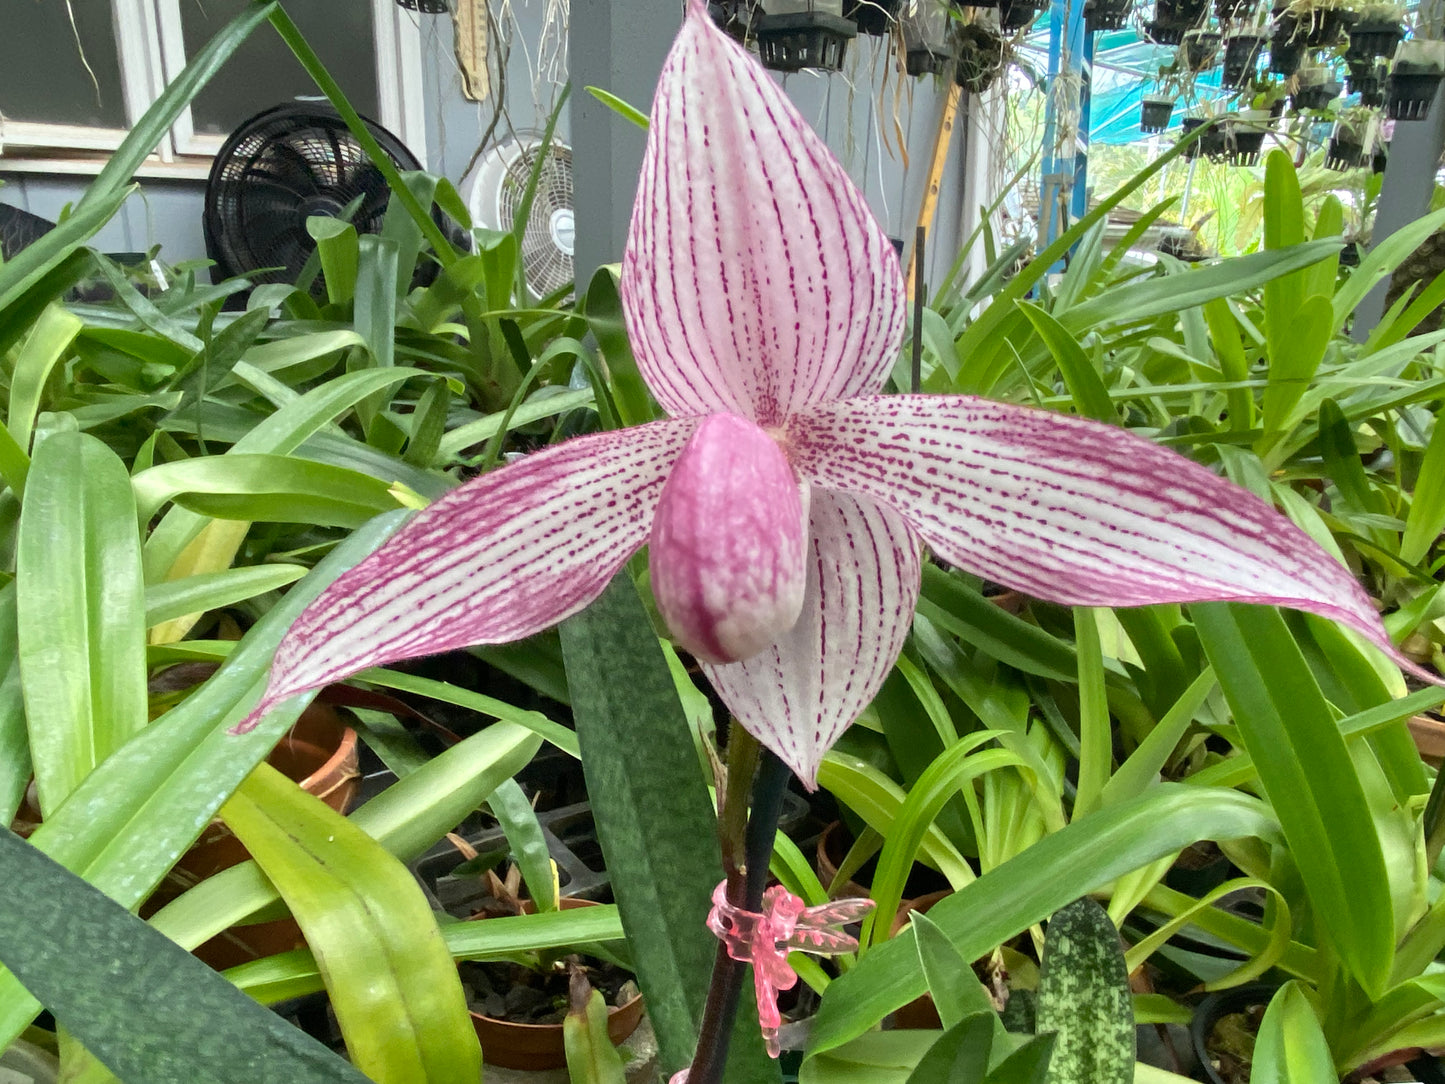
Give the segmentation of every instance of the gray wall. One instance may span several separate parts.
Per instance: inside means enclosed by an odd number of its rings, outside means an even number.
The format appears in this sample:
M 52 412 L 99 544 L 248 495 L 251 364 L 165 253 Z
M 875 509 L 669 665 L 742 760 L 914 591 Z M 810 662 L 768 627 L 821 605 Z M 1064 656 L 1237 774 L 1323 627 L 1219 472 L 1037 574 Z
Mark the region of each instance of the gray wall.
M 912 240 L 943 99 L 932 80 L 899 79 L 881 39 L 861 36 L 852 44 L 845 72 L 826 77 L 801 72 L 784 79 L 789 94 L 827 140 L 864 191 L 873 210 L 890 234 Z M 493 112 L 493 103 L 465 100 L 453 52 L 451 21 L 447 16 L 422 16 L 428 167 L 459 182 Z M 203 183 L 148 181 L 96 240 L 104 251 L 139 251 L 160 243 L 169 262 L 205 256 L 201 225 Z M 557 85 L 545 77 L 533 79 L 546 0 L 513 0 L 518 25 L 507 72 L 506 114 L 493 139 L 507 138 L 511 130 L 541 130 L 556 101 Z M 959 116 L 929 247 L 928 278 L 936 282 L 957 255 L 963 194 L 965 124 Z M 0 200 L 52 219 L 83 190 L 85 178 L 4 173 L 0 162 Z M 902 130 L 908 151 L 907 166 L 896 149 L 895 120 Z M 564 110 L 557 129 L 564 141 L 568 131 L 568 110 Z M 557 75 L 565 78 L 565 58 Z

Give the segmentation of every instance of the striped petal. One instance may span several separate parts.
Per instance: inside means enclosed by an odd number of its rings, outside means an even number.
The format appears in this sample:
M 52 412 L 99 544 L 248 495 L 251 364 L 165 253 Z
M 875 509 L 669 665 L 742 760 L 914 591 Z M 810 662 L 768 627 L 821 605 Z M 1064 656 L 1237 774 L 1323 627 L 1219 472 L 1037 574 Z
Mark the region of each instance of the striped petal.
M 283 698 L 348 676 L 362 669 L 477 644 L 515 641 L 546 628 L 587 606 L 646 539 L 665 478 L 696 426 L 696 419 L 679 419 L 582 437 L 537 452 L 455 489 L 420 513 L 388 543 L 338 579 L 303 612 L 279 646 L 267 690 L 248 723 Z
M 1070 605 L 1120 606 L 1218 600 L 1276 604 L 1324 615 L 1351 627 L 1421 674 L 1395 651 L 1368 596 L 1350 573 L 1282 515 L 1254 496 L 1186 458 L 1121 430 L 1089 420 L 969 397 L 899 396 L 858 399 L 828 405 L 791 419 L 785 443 L 799 475 L 812 483 L 867 495 L 898 510 L 942 558 L 981 576 L 1048 601 Z
M 623 264 L 621 289 L 627 325 L 642 374 L 661 405 L 674 416 L 729 410 L 770 426 L 796 408 L 880 390 L 900 342 L 905 318 L 905 290 L 893 249 L 839 163 L 760 65 L 713 24 L 700 0 L 691 0 L 687 19 L 663 69 L 653 107 L 649 136 Z
M 919 540 L 901 515 L 869 499 L 815 488 L 811 496 L 808 581 L 802 613 L 794 627 L 770 647 L 743 662 L 702 668 L 737 721 L 790 767 L 810 790 L 815 787 L 818 767 L 825 752 L 874 697 L 903 647 L 912 619 L 920 582 Z

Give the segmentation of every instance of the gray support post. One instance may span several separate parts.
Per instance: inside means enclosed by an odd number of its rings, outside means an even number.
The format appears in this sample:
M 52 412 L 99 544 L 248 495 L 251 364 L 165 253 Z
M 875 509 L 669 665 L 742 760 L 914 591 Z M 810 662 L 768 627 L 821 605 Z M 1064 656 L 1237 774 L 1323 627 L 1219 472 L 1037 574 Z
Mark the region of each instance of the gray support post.
M 581 0 L 570 5 L 569 62 L 572 89 L 570 108 L 576 226 L 574 259 L 579 289 L 584 289 L 598 267 L 621 259 L 645 143 L 644 133 L 584 90 L 589 85 L 602 88 L 648 113 L 665 56 L 682 21 L 682 0 Z
M 1445 85 L 1441 86 L 1424 120 L 1396 123 L 1372 232 L 1372 243 L 1376 244 L 1429 211 L 1436 174 L 1445 144 Z M 1387 277 L 1375 287 L 1356 308 L 1351 334 L 1355 341 L 1364 342 L 1383 316 L 1390 283 Z M 1422 0 L 1417 15 L 1417 35 L 1438 40 L 1445 31 L 1445 0 Z
M 1435 182 L 1436 172 L 1445 144 L 1445 85 L 1441 86 L 1425 120 L 1396 123 L 1372 232 L 1372 243 L 1376 244 L 1428 212 Z M 1383 317 L 1390 280 L 1386 277 L 1357 306 L 1351 332 L 1354 341 L 1363 342 Z

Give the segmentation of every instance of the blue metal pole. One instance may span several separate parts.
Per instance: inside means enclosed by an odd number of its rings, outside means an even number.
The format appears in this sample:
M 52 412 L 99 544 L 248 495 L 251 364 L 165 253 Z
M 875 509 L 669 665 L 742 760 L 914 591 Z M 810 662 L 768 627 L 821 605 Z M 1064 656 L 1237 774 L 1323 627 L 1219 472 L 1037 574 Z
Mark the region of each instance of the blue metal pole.
M 1080 109 L 1086 110 L 1087 93 L 1085 69 L 1092 47 L 1091 34 L 1086 34 L 1083 14 L 1084 0 L 1052 0 L 1050 11 L 1050 43 L 1040 195 L 1040 233 L 1046 246 L 1067 229 L 1072 194 L 1087 151 L 1079 141 Z M 1067 128 L 1071 137 L 1060 138 L 1061 130 Z

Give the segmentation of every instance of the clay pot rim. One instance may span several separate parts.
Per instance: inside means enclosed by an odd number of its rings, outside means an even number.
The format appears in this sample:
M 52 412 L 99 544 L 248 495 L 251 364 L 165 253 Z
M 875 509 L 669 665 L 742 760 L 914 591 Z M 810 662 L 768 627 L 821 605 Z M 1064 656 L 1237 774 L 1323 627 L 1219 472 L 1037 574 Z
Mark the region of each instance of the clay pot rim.
M 560 1030 L 564 1025 L 560 1023 L 552 1024 L 538 1024 L 518 1022 L 490 1016 L 468 1009 L 470 1016 L 506 1027 L 541 1032 Z M 601 906 L 597 901 L 573 897 L 560 897 L 558 903 L 559 911 Z M 644 1000 L 640 988 L 637 994 L 619 1006 L 607 1005 L 609 1021 L 613 1015 L 630 1010 Z M 532 900 L 523 900 L 523 914 L 536 914 L 536 905 Z M 480 914 L 469 917 L 466 921 L 487 921 L 496 916 Z M 457 961 L 460 962 L 496 962 L 494 961 Z

